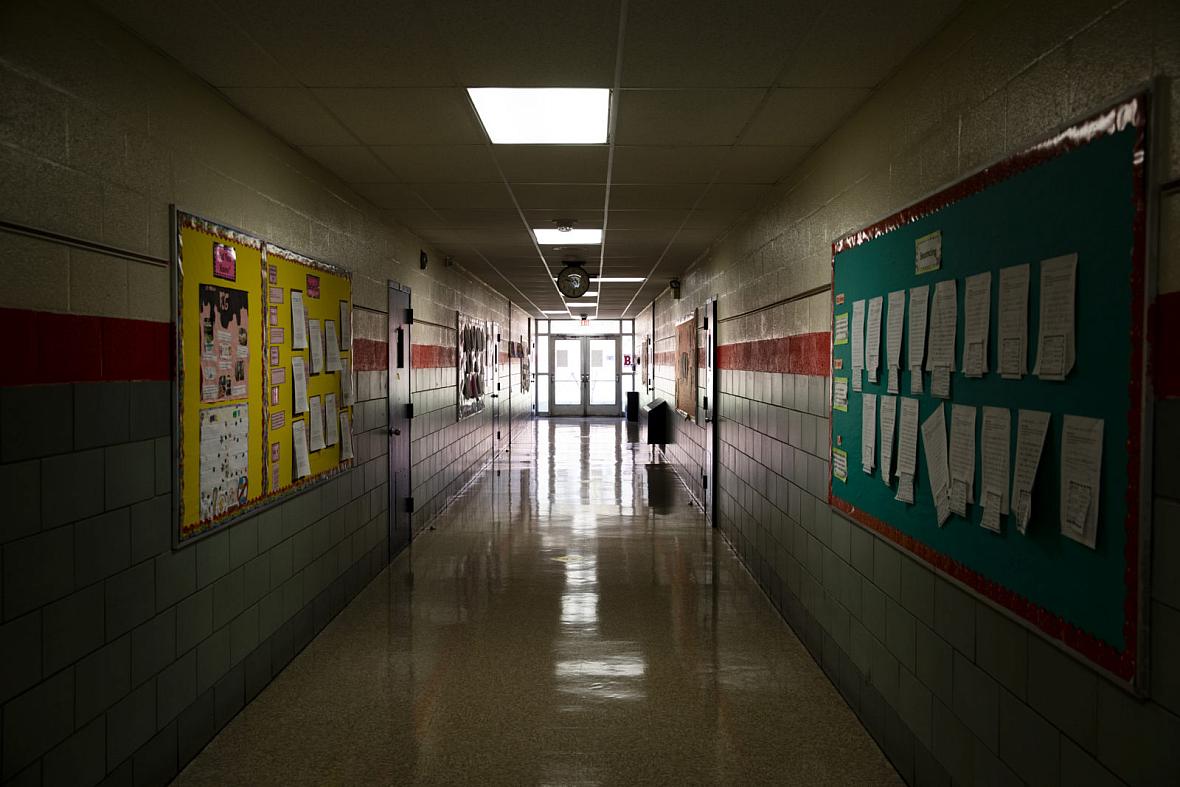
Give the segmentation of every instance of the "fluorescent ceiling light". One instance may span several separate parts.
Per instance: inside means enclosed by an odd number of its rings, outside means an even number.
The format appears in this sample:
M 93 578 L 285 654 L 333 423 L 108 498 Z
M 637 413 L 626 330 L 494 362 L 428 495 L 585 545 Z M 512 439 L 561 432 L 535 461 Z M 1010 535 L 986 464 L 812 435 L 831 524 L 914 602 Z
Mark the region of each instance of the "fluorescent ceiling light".
M 591 274 L 591 283 L 641 283 L 647 280 L 643 277 L 598 277 Z M 553 278 L 556 282 L 556 277 Z
M 533 228 L 533 232 L 538 243 L 544 245 L 600 245 L 602 240 L 602 229 L 570 229 L 565 231 L 553 228 Z
M 489 137 L 494 144 L 602 144 L 607 142 L 610 90 L 603 88 L 468 88 L 469 95 Z
M 599 294 L 598 291 L 589 291 L 576 298 L 567 298 L 567 300 L 576 300 L 582 298 L 597 298 Z
M 554 314 L 561 315 L 568 315 L 569 313 L 568 309 L 562 309 L 560 310 L 542 310 L 541 314 L 554 315 Z

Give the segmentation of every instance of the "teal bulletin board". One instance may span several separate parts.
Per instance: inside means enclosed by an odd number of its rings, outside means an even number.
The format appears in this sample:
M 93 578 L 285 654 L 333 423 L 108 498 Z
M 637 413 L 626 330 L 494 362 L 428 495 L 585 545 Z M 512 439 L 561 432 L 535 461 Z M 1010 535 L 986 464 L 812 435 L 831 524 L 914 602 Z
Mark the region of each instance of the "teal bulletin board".
M 1143 525 L 1150 475 L 1144 471 L 1148 441 L 1144 330 L 1150 287 L 1146 276 L 1147 150 L 1147 94 L 1142 94 L 1074 125 L 1019 154 L 986 169 L 901 212 L 833 244 L 833 377 L 851 377 L 853 302 L 882 296 L 880 381 L 863 374 L 862 393 L 848 388 L 846 409 L 833 402 L 831 505 L 1002 607 L 1066 649 L 1129 686 L 1141 685 L 1143 674 Z M 862 394 L 887 394 L 886 330 L 890 292 L 926 285 L 956 279 L 957 320 L 949 399 L 932 397 L 929 371 L 917 400 L 920 425 L 943 404 L 949 435 L 952 403 L 976 406 L 975 499 L 966 518 L 953 515 L 939 527 L 919 428 L 913 505 L 897 501 L 898 479 L 886 486 L 877 460 L 871 476 L 862 470 Z M 1051 414 L 1033 489 L 1031 514 L 1025 535 L 1018 532 L 1014 517 L 1001 516 L 999 533 L 982 527 L 980 432 L 984 406 L 1008 408 L 1011 420 L 1009 469 L 1015 469 L 1019 409 L 1046 411 Z M 1061 430 L 1066 415 L 1104 419 L 1095 548 L 1066 537 L 1060 529 Z M 1035 376 L 1042 261 L 1077 254 L 1074 324 L 1077 361 L 1063 382 Z M 1027 372 L 1021 379 L 1001 379 L 998 334 L 999 269 L 1029 262 Z M 962 373 L 966 276 L 991 271 L 987 374 L 969 379 Z M 898 399 L 911 396 L 908 306 L 902 342 Z M 932 262 L 930 239 L 937 232 L 941 239 L 941 261 L 934 270 L 916 271 Z M 881 426 L 875 424 L 880 457 Z M 846 459 L 846 473 L 835 468 Z

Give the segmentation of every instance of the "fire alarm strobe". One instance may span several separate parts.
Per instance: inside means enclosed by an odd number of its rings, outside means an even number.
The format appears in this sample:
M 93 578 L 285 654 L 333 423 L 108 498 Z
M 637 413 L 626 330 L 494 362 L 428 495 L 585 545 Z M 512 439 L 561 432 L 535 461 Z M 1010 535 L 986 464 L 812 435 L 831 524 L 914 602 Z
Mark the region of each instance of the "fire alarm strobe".
M 560 273 L 557 280 L 558 288 L 562 295 L 568 298 L 574 298 L 582 296 L 590 287 L 590 277 L 580 261 L 566 262 L 564 269 Z

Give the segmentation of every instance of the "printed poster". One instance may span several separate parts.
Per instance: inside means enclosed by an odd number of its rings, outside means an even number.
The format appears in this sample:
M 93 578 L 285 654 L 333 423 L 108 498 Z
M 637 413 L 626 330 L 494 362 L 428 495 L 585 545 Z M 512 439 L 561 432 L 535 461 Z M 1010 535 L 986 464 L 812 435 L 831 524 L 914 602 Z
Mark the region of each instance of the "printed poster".
M 248 442 L 249 422 L 247 406 L 243 404 L 208 408 L 200 410 L 200 520 L 209 520 L 248 502 Z
M 201 284 L 199 293 L 201 317 L 201 402 L 217 402 L 245 398 L 248 392 L 249 348 L 248 313 L 248 292 L 209 284 Z

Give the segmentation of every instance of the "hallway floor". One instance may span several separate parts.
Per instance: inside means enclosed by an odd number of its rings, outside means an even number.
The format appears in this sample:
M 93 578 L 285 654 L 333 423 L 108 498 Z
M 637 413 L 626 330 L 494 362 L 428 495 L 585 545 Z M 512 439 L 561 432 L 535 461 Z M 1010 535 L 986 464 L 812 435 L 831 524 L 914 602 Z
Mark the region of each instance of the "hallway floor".
M 616 420 L 540 419 L 513 445 L 513 451 L 468 488 L 434 524 L 339 615 L 180 775 L 178 784 L 330 783 L 465 783 L 558 784 L 693 783 L 898 784 L 899 778 L 842 699 L 689 498 L 667 465 L 651 465 L 648 446 L 628 443 L 625 424 Z

